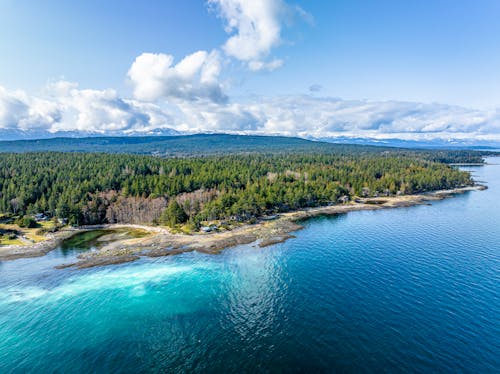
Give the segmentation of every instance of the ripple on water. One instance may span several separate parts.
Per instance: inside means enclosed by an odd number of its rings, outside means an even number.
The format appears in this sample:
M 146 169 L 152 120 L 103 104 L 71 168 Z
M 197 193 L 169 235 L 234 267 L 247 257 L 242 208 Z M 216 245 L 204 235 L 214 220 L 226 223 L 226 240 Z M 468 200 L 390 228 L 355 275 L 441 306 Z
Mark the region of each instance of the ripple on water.
M 191 252 L 170 258 L 146 259 L 132 264 L 85 270 L 53 270 L 52 266 L 63 260 L 54 253 L 44 258 L 20 260 L 0 265 L 0 371 L 65 372 L 207 371 L 211 372 L 298 371 L 331 371 L 494 372 L 500 367 L 500 229 L 500 167 L 487 166 L 476 170 L 480 179 L 489 181 L 488 191 L 469 193 L 426 206 L 379 211 L 369 211 L 307 221 L 295 239 L 262 249 L 249 246 L 238 247 L 213 256 Z

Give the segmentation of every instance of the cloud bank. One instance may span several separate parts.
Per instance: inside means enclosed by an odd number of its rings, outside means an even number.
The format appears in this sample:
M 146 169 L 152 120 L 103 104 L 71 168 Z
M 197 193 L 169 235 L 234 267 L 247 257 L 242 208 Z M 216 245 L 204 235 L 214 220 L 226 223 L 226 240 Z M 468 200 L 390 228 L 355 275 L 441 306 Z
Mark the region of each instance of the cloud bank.
M 54 133 L 69 131 L 100 133 L 105 134 L 109 133 L 146 132 L 155 129 L 161 129 L 167 123 L 175 122 L 171 115 L 154 104 L 120 98 L 115 90 L 111 89 L 102 90 L 84 89 L 79 89 L 76 83 L 61 81 L 50 84 L 46 88 L 47 97 L 42 98 L 31 96 L 21 90 L 9 91 L 0 85 L 0 129 L 5 130 L 38 131 L 42 130 Z
M 441 138 L 500 140 L 500 109 L 480 110 L 448 105 L 392 101 L 345 100 L 304 95 L 269 97 L 257 97 L 239 102 L 193 99 L 192 93 L 185 99 L 164 103 L 154 103 L 132 99 L 122 99 L 114 89 L 100 90 L 80 89 L 76 84 L 62 81 L 47 86 L 48 95 L 43 98 L 31 96 L 22 91 L 10 91 L 0 86 L 0 129 L 43 130 L 54 133 L 61 131 L 76 131 L 100 133 L 149 133 L 155 130 L 172 129 L 184 132 L 219 132 L 257 134 L 278 134 L 294 136 L 323 138 L 340 136 L 349 137 L 394 138 L 418 140 Z M 168 95 L 184 98 L 185 93 L 179 95 L 175 92 Z M 166 91 L 159 90 L 163 96 Z

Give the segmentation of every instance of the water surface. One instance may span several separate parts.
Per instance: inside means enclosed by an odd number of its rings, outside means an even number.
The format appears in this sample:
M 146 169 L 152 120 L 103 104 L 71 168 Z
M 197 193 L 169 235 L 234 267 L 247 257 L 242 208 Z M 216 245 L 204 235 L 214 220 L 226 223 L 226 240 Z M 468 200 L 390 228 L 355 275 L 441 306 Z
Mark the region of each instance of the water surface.
M 500 166 L 469 167 L 478 180 L 487 181 L 490 189 L 480 192 L 472 192 L 426 206 L 388 210 L 355 212 L 330 218 L 316 218 L 306 222 L 305 229 L 296 233 L 297 238 L 271 247 L 257 248 L 250 245 L 227 250 L 218 255 L 188 253 L 168 258 L 146 259 L 133 263 L 86 270 L 54 270 L 55 265 L 68 262 L 78 252 L 57 250 L 44 257 L 0 263 L 0 372 L 78 372 L 197 371 L 201 372 L 310 371 L 356 371 L 462 372 L 500 372 Z

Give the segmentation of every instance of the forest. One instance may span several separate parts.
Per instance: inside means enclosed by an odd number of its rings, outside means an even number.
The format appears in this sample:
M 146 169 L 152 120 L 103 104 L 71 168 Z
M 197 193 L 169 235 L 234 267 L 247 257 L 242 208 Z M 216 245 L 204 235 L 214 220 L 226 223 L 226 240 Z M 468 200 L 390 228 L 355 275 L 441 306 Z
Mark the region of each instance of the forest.
M 423 152 L 400 150 L 389 151 L 383 150 L 378 152 L 357 152 L 321 153 L 235 154 L 182 158 L 168 158 L 145 155 L 90 153 L 36 152 L 26 153 L 0 153 L 0 211 L 22 217 L 42 213 L 48 216 L 62 219 L 73 225 L 105 223 L 135 223 L 176 225 L 185 223 L 198 230 L 201 222 L 211 220 L 248 222 L 262 216 L 301 208 L 344 203 L 358 196 L 386 196 L 400 194 L 410 194 L 469 185 L 473 183 L 469 174 L 442 163 L 470 161 L 470 153 Z
M 93 153 L 97 152 L 153 155 L 163 157 L 196 157 L 235 154 L 287 154 L 292 153 L 323 154 L 341 156 L 385 154 L 389 153 L 396 156 L 404 156 L 418 158 L 447 163 L 482 163 L 482 156 L 493 152 L 484 151 L 480 152 L 465 149 L 447 150 L 411 149 L 377 146 L 342 144 L 331 143 L 322 141 L 313 141 L 299 138 L 280 136 L 261 136 L 218 134 L 196 134 L 194 135 L 164 136 L 97 137 L 77 138 L 61 138 L 9 141 L 0 141 L 0 153 L 47 152 L 86 152 Z

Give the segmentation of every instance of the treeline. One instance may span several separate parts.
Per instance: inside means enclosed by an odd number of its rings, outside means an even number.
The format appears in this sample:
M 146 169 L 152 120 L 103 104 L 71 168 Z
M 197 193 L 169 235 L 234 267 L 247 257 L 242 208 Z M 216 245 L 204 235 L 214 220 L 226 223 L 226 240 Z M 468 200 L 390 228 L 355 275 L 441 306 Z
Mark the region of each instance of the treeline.
M 65 152 L 86 152 L 93 153 L 97 152 L 112 153 L 142 154 L 155 155 L 165 157 L 194 157 L 236 154 L 300 154 L 322 154 L 334 156 L 373 155 L 385 155 L 389 154 L 395 157 L 411 157 L 446 163 L 477 163 L 482 162 L 482 155 L 490 153 L 485 151 L 480 152 L 468 150 L 420 150 L 389 147 L 330 143 L 283 136 L 262 136 L 215 134 L 196 134 L 194 135 L 172 136 L 116 137 L 64 138 L 10 141 L 0 141 L 0 152 L 44 152 L 48 151 Z
M 379 154 L 329 155 L 324 154 L 258 155 L 235 155 L 194 158 L 167 159 L 157 157 L 120 154 L 58 153 L 0 154 L 0 211 L 23 216 L 43 212 L 53 217 L 66 218 L 70 224 L 121 223 L 180 223 L 187 221 L 197 227 L 201 221 L 215 219 L 248 220 L 260 215 L 300 208 L 344 202 L 356 196 L 371 196 L 406 194 L 457 187 L 473 183 L 469 174 L 439 163 L 409 157 Z

